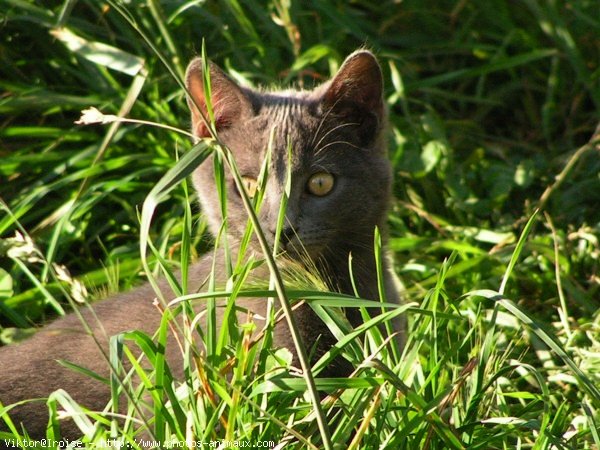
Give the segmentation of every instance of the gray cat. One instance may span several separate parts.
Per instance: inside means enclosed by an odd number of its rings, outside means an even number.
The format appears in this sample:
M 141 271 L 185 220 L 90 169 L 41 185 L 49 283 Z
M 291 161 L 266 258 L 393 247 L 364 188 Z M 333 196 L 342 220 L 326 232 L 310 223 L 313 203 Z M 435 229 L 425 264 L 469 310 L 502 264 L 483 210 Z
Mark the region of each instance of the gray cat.
M 355 286 L 360 296 L 369 299 L 379 299 L 374 250 L 374 231 L 377 226 L 385 238 L 386 216 L 391 190 L 391 169 L 385 143 L 386 115 L 384 106 L 382 73 L 374 56 L 365 49 L 351 54 L 331 80 L 311 91 L 260 92 L 239 86 L 214 64 L 210 63 L 211 97 L 215 128 L 221 141 L 231 150 L 250 193 L 254 190 L 266 149 L 271 146 L 271 163 L 259 219 L 269 244 L 274 245 L 277 220 L 287 174 L 291 172 L 291 188 L 284 225 L 278 245 L 288 258 L 316 269 L 332 291 L 355 295 L 348 269 L 350 253 Z M 90 377 L 83 376 L 59 365 L 55 360 L 66 360 L 106 376 L 109 368 L 101 350 L 107 351 L 107 337 L 128 330 L 138 329 L 151 334 L 160 326 L 161 314 L 153 304 L 155 293 L 148 284 L 128 293 L 120 294 L 96 304 L 92 307 L 102 326 L 98 325 L 88 310 L 82 312 L 92 326 L 97 342 L 84 331 L 78 317 L 72 313 L 43 328 L 30 340 L 0 349 L 0 400 L 5 406 L 29 398 L 44 398 L 56 389 L 63 388 L 80 404 L 93 410 L 101 410 L 110 399 L 108 387 Z M 216 235 L 222 226 L 221 208 L 216 191 L 212 161 L 208 160 L 195 170 L 193 180 L 212 232 Z M 201 60 L 196 59 L 188 66 L 186 78 L 194 134 L 201 138 L 211 136 L 203 117 L 207 112 Z M 336 341 L 308 305 L 295 310 L 295 318 L 306 346 L 317 342 L 316 356 L 326 352 Z M 230 174 L 226 174 L 229 245 L 234 249 L 246 229 L 247 215 Z M 43 438 L 48 421 L 47 408 L 42 400 L 11 409 L 10 416 L 16 424 L 23 423 L 32 437 Z M 212 267 L 212 256 L 205 256 L 190 268 L 190 291 L 198 290 Z M 384 260 L 384 282 L 387 301 L 398 302 L 399 296 L 388 262 Z M 294 348 L 285 322 L 278 322 L 274 332 L 274 347 Z M 264 299 L 239 299 L 237 305 L 264 315 Z M 348 375 L 348 362 L 339 358 L 324 373 L 330 376 Z M 174 345 L 167 345 L 166 355 L 172 369 L 181 366 L 181 357 Z M 61 426 L 63 436 L 74 437 L 80 435 L 72 422 L 66 421 Z M 353 326 L 361 323 L 358 310 L 348 308 L 346 313 Z M 403 333 L 403 325 L 395 323 L 396 332 Z M 250 247 L 259 250 L 254 240 Z M 222 269 L 223 263 L 217 260 L 217 267 Z

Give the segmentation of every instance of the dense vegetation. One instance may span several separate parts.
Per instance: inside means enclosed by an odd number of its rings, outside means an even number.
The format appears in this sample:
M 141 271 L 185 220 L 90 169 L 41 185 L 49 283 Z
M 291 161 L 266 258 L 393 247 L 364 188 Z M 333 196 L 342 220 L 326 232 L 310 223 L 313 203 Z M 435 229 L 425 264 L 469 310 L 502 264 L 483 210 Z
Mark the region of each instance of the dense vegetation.
M 4 343 L 18 339 L 34 326 L 69 309 L 67 299 L 97 298 L 143 280 L 139 212 L 146 196 L 163 176 L 192 146 L 186 135 L 143 124 L 75 125 L 82 109 L 93 106 L 104 112 L 187 129 L 189 117 L 180 80 L 187 62 L 205 46 L 207 54 L 238 79 L 253 85 L 311 85 L 327 78 L 348 53 L 364 44 L 378 53 L 384 69 L 390 117 L 390 155 L 395 167 L 395 202 L 390 217 L 390 249 L 406 289 L 411 335 L 405 354 L 379 356 L 391 370 L 369 359 L 351 383 L 333 379 L 329 388 L 353 386 L 338 399 L 326 398 L 320 411 L 312 408 L 301 379 L 289 379 L 275 388 L 253 371 L 272 363 L 239 344 L 232 352 L 255 363 L 236 371 L 232 381 L 210 371 L 202 375 L 206 391 L 219 394 L 197 404 L 184 395 L 179 408 L 161 408 L 152 432 L 161 440 L 172 436 L 185 441 L 187 416 L 198 439 L 264 440 L 299 448 L 406 448 L 454 449 L 463 448 L 600 449 L 600 277 L 600 146 L 592 137 L 600 117 L 600 19 L 597 0 L 444 1 L 253 1 L 65 1 L 52 7 L 28 0 L 0 0 L 0 326 Z M 164 259 L 175 264 L 210 249 L 210 240 L 185 180 L 157 207 L 149 235 L 158 252 L 150 261 L 152 269 Z M 103 434 L 84 429 L 90 442 L 110 435 L 110 423 Z M 314 417 L 324 413 L 330 431 L 319 430 Z M 138 446 L 131 428 L 116 433 Z M 214 357 L 213 366 L 223 368 L 228 361 Z M 167 390 L 157 405 L 175 394 Z M 144 340 L 133 335 L 133 346 Z

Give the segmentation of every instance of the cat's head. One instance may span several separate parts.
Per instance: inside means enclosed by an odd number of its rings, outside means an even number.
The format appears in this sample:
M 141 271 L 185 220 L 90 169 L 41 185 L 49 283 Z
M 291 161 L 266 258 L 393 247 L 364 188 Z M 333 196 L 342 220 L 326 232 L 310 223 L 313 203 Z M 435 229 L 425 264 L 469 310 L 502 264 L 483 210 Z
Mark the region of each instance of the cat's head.
M 346 259 L 348 252 L 372 251 L 374 228 L 384 226 L 391 185 L 391 171 L 386 149 L 384 133 L 386 122 L 381 69 L 372 53 L 361 50 L 350 55 L 332 79 L 311 91 L 284 91 L 262 92 L 240 86 L 213 63 L 209 63 L 211 100 L 215 127 L 220 141 L 231 150 L 241 174 L 250 188 L 254 188 L 268 148 L 271 147 L 271 159 L 263 204 L 258 216 L 268 240 L 273 243 L 277 221 L 288 170 L 291 175 L 291 189 L 286 211 L 286 218 L 279 247 L 297 259 L 306 254 L 314 259 L 339 255 Z M 208 117 L 201 59 L 194 59 L 188 67 L 186 77 L 194 134 L 199 137 L 210 137 L 210 132 L 202 116 Z M 212 232 L 216 234 L 222 225 L 221 209 L 214 180 L 213 161 L 208 159 L 193 174 L 194 183 Z M 230 236 L 235 239 L 240 237 L 247 225 L 247 215 L 231 175 L 226 169 L 228 227 Z

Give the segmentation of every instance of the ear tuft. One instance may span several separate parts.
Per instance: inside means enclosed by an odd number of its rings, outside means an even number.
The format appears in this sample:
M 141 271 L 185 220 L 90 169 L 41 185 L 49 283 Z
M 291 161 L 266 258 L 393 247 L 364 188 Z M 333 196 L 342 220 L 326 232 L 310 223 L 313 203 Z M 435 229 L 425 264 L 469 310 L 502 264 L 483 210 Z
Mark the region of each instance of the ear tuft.
M 379 119 L 383 114 L 383 79 L 381 69 L 374 55 L 366 50 L 359 50 L 348 56 L 336 74 L 327 86 L 323 99 L 327 106 L 334 109 L 338 106 L 346 107 L 350 104 L 361 108 L 368 112 L 374 113 Z
M 244 91 L 215 64 L 209 61 L 208 66 L 210 74 L 210 88 L 211 102 L 215 123 L 215 128 L 217 132 L 221 131 L 232 125 L 233 122 L 240 119 L 243 113 L 249 110 L 250 102 Z M 206 121 L 209 120 L 207 100 L 204 90 L 203 62 L 201 58 L 195 58 L 187 67 L 185 79 L 188 96 L 187 101 L 191 112 L 192 132 L 199 137 L 210 137 L 211 133 Z

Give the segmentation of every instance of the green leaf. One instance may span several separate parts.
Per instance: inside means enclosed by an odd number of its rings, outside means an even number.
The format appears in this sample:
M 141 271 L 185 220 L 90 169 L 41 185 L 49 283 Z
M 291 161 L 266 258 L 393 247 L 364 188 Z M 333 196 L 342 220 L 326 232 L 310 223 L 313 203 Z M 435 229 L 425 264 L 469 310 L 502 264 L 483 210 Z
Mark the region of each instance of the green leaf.
M 126 74 L 131 76 L 135 76 L 141 71 L 144 66 L 144 62 L 143 58 L 138 57 L 115 47 L 103 43 L 97 42 L 89 41 L 77 35 L 67 28 L 60 28 L 62 29 L 52 30 L 51 34 L 65 44 L 68 49 L 73 52 L 92 62 Z
M 0 298 L 9 298 L 14 294 L 13 285 L 13 280 L 9 273 L 4 270 L 5 269 L 0 268 Z

